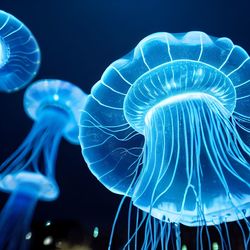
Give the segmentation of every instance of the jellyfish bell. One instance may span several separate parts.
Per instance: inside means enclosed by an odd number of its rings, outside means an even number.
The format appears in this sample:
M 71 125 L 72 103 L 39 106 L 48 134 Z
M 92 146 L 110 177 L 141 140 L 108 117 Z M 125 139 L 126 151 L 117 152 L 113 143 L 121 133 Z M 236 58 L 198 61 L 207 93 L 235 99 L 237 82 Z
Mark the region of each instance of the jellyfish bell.
M 80 117 L 80 111 L 83 107 L 87 96 L 80 88 L 68 82 L 54 79 L 49 79 L 45 80 L 41 80 L 36 82 L 26 91 L 24 99 L 24 107 L 28 116 L 34 120 L 38 120 L 43 113 L 43 111 L 50 110 L 52 113 L 54 109 L 55 114 L 59 113 L 56 117 L 60 114 L 67 117 L 64 122 L 63 135 L 64 138 L 71 143 L 75 144 L 79 144 L 79 138 L 78 140 L 79 132 L 78 125 Z
M 27 233 L 33 213 L 38 200 L 49 201 L 55 200 L 59 194 L 59 189 L 55 179 L 55 163 L 59 145 L 62 138 L 63 137 L 72 144 L 79 144 L 78 139 L 78 126 L 80 111 L 86 99 L 86 94 L 78 87 L 68 82 L 54 79 L 36 81 L 25 91 L 24 100 L 24 108 L 26 112 L 35 122 L 30 132 L 26 138 L 16 151 L 0 165 L 0 187 L 1 191 L 10 192 L 11 195 L 0 215 L 0 231 L 5 233 L 0 234 L 0 249 L 22 249 L 21 247 L 27 247 L 24 235 Z M 11 221 L 10 222 L 6 228 L 7 221 Z
M 113 192 L 130 196 L 134 206 L 161 221 L 179 223 L 189 226 L 214 225 L 246 218 L 250 213 L 250 208 L 249 127 L 250 115 L 248 106 L 250 99 L 249 91 L 250 85 L 250 62 L 248 54 L 241 47 L 234 45 L 230 39 L 211 37 L 202 32 L 191 32 L 183 34 L 155 33 L 142 40 L 131 53 L 110 65 L 104 73 L 101 79 L 93 88 L 81 117 L 80 137 L 83 154 L 92 173 L 108 188 Z
M 232 116 L 238 101 L 238 94 L 235 85 L 240 83 L 234 81 L 235 77 L 232 72 L 238 67 L 240 72 L 240 64 L 233 68 L 224 61 L 218 63 L 211 47 L 218 49 L 218 57 L 223 54 L 225 61 L 233 48 L 229 48 L 220 41 L 212 40 L 205 34 L 196 32 L 183 36 L 175 36 L 173 40 L 165 34 L 157 34 L 169 42 L 170 52 L 172 60 L 164 63 L 158 61 L 158 65 L 154 65 L 156 58 L 151 58 L 154 42 L 158 37 L 154 36 L 139 44 L 140 49 L 144 52 L 144 58 L 148 71 L 135 80 L 124 99 L 124 110 L 126 121 L 137 131 L 145 136 L 144 165 L 134 191 L 132 199 L 135 205 L 148 212 L 152 209 L 151 214 L 159 219 L 164 218 L 171 221 L 189 225 L 199 225 L 200 223 L 217 224 L 227 215 L 227 221 L 243 218 L 242 210 L 249 207 L 249 168 L 245 159 L 241 157 L 241 153 L 232 151 L 232 142 L 227 141 L 231 137 L 231 141 L 235 137 L 239 144 L 243 143 L 235 127 L 228 119 Z M 239 57 L 243 57 L 241 68 L 248 66 L 248 56 L 242 49 L 238 49 Z M 182 45 L 171 47 L 172 43 Z M 186 41 L 192 41 L 190 46 Z M 197 157 L 190 157 L 196 153 Z M 229 66 L 232 71 L 227 71 Z M 238 196 L 240 190 L 242 195 Z M 214 59 L 209 58 L 214 55 Z M 239 209 L 238 213 L 235 207 Z M 198 210 L 202 207 L 202 211 Z
M 0 185 L 0 189 L 3 191 L 10 193 L 15 192 L 15 190 L 24 189 L 26 193 L 32 196 L 36 196 L 40 200 L 46 201 L 50 201 L 55 199 L 57 198 L 59 194 L 59 190 L 58 186 L 55 181 L 56 180 L 46 178 L 46 176 L 39 173 L 35 173 L 28 171 L 23 171 L 15 173 L 6 175 L 1 181 Z
M 0 10 L 0 80 L 1 82 L 0 87 L 0 91 L 5 92 L 10 92 L 15 91 L 21 88 L 29 83 L 33 79 L 37 72 L 39 68 L 40 62 L 40 50 L 35 38 L 29 29 L 20 21 L 9 13 Z

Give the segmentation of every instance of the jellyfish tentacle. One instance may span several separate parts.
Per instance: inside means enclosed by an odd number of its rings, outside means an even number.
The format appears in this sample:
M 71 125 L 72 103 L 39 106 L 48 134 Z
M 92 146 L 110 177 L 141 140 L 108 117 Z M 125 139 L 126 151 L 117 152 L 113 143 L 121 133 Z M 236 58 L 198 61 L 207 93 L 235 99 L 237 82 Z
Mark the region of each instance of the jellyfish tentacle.
M 227 224 L 226 225 L 226 221 L 225 220 L 223 224 L 226 232 L 226 238 L 228 249 L 231 250 L 232 249 L 231 246 L 230 240 L 230 236 Z
M 183 198 L 180 210 L 181 212 L 180 216 L 182 216 L 182 211 L 184 211 L 184 208 L 186 200 L 187 194 L 192 185 L 193 169 L 193 168 L 192 160 L 190 165 L 189 158 L 189 154 L 190 152 L 190 157 L 192 157 L 192 152 L 193 151 L 189 152 L 189 146 L 187 142 L 187 123 L 186 124 L 183 107 L 181 107 L 182 109 L 182 117 L 184 129 L 184 134 L 185 152 L 186 163 L 185 168 L 187 179 L 187 184 L 185 190 L 183 194 Z M 191 146 L 190 144 L 192 150 L 193 142 L 193 136 L 192 129 L 189 129 L 188 131 L 191 131 L 190 136 Z M 190 115 L 189 111 L 188 110 L 188 115 Z M 198 178 L 199 180 L 199 175 Z
M 136 219 L 135 226 L 135 230 L 138 228 L 140 216 L 140 211 L 137 207 L 136 209 Z M 135 244 L 134 245 L 134 249 L 137 249 L 138 242 L 137 238 L 137 234 L 135 234 L 134 240 Z
M 0 250 L 9 249 L 26 249 L 28 242 L 23 240 L 28 232 L 28 227 L 27 222 L 30 221 L 36 203 L 39 196 L 32 194 L 36 188 L 32 185 L 24 185 L 20 184 L 20 186 L 11 197 L 7 202 L 6 206 L 4 208 L 1 212 L 0 221 L 0 228 L 1 232 L 0 237 Z M 29 188 L 31 193 L 26 193 Z M 18 210 L 17 206 L 18 204 Z
M 55 165 L 57 157 L 58 149 L 61 139 L 63 135 L 62 133 L 58 132 L 58 128 L 57 130 L 56 128 L 55 133 L 56 136 L 49 139 L 53 142 L 50 146 L 52 148 L 46 147 L 44 150 L 44 157 L 46 166 L 46 170 L 45 171 L 46 175 L 52 177 L 50 178 L 54 178 L 55 174 Z
M 126 197 L 126 194 L 121 200 L 121 201 L 117 210 L 117 212 L 114 220 L 113 223 L 110 236 L 109 242 L 108 249 L 111 250 L 112 243 L 115 227 L 117 223 L 118 218 L 123 205 Z M 133 180 L 130 185 L 128 189 L 127 188 L 127 193 L 128 195 L 133 186 L 135 181 L 136 181 L 137 174 L 139 171 L 138 167 L 139 165 L 140 159 L 142 156 L 143 155 L 139 156 L 139 160 L 137 162 L 137 167 L 135 169 L 135 173 L 133 177 Z M 131 240 L 133 237 L 132 235 Z M 124 249 L 126 246 L 125 244 Z M 141 226 L 143 224 L 142 222 Z
M 171 136 L 172 140 L 170 152 L 170 156 L 168 161 L 166 165 L 166 167 L 163 171 L 163 162 L 164 156 L 162 157 L 162 161 L 160 165 L 161 167 L 159 171 L 158 177 L 157 178 L 157 182 L 160 182 L 168 170 L 169 165 L 172 158 L 174 146 L 174 137 L 175 136 Z M 158 199 L 156 198 L 154 199 L 155 192 L 156 190 L 156 185 L 153 191 L 152 198 L 150 204 L 151 204 L 149 212 L 151 214 L 152 209 L 154 205 L 154 202 Z M 173 124 L 172 114 L 170 112 L 170 116 L 171 124 Z M 175 126 L 171 126 L 172 131 L 171 134 L 172 135 L 175 133 L 173 131 L 174 127 Z M 163 142 L 163 148 L 165 148 L 165 139 Z M 165 122 L 165 118 L 164 116 L 164 120 Z M 166 122 L 161 123 L 163 124 Z M 159 118 L 162 119 L 162 118 L 163 117 Z
M 149 240 L 149 236 L 150 232 L 148 226 L 150 218 L 147 218 L 149 217 L 147 214 L 147 217 L 144 233 L 144 237 L 143 237 L 144 239 L 143 244 L 141 248 L 144 250 L 149 249 L 149 244 L 150 244 Z
M 16 152 L 12 155 L 0 166 L 1 172 L 1 176 L 5 176 L 9 174 L 9 173 L 18 172 L 28 168 L 32 162 L 35 162 L 39 160 L 40 154 L 44 147 L 45 144 L 48 149 L 52 147 L 51 143 L 54 143 L 54 140 L 59 134 L 60 133 L 54 133 L 54 130 L 48 130 L 49 127 L 51 127 L 50 117 L 54 115 L 53 111 L 52 114 L 50 112 L 45 114 L 42 118 L 42 120 L 40 119 L 38 123 L 35 123 L 34 127 L 29 134 L 24 142 Z M 53 121 L 53 125 L 58 132 L 63 129 L 65 125 L 64 116 L 60 118 L 57 114 L 57 120 Z M 35 172 L 43 174 L 46 174 L 46 169 L 40 167 L 35 169 Z M 58 148 L 54 148 L 54 151 L 48 151 L 47 157 L 51 158 L 53 153 L 56 152 Z M 57 147 L 59 142 L 58 140 L 55 140 L 57 143 Z M 23 165 L 22 163 L 25 158 L 25 162 Z M 28 145 L 25 143 L 28 142 Z M 42 124 L 42 126 L 39 125 Z
M 34 137 L 37 131 L 39 134 L 40 128 L 38 131 L 36 125 L 35 127 L 34 125 L 29 134 L 30 135 L 26 137 L 22 143 L 14 153 L 3 162 L 0 166 L 0 171 L 2 172 L 6 166 L 10 164 L 10 162 L 17 158 L 20 153 L 23 152 L 22 154 L 24 155 L 25 154 L 28 152 L 29 145 L 31 145 Z
M 244 248 L 247 249 L 247 245 L 248 245 L 245 233 L 243 228 L 240 222 L 238 220 L 237 223 L 241 231 L 241 236 L 242 234 L 244 244 Z
M 216 106 L 212 102 L 211 107 L 213 111 L 205 111 L 205 105 L 202 108 L 203 117 L 200 119 L 204 121 L 204 125 L 200 124 L 201 132 L 201 138 L 202 138 L 205 151 L 210 160 L 209 161 L 213 167 L 213 170 L 216 174 L 221 183 L 224 188 L 225 196 L 230 189 L 224 176 L 224 169 L 226 169 L 237 179 L 243 183 L 247 184 L 248 183 L 245 179 L 241 178 L 239 174 L 232 168 L 231 164 L 228 160 L 225 155 L 221 154 L 216 155 L 215 153 L 210 154 L 210 152 L 220 152 L 222 150 L 222 146 L 221 141 L 218 145 L 216 141 L 220 139 L 219 134 L 213 129 L 216 125 L 214 119 L 210 118 L 211 123 L 208 122 L 208 117 L 214 115 L 215 109 Z M 137 193 L 137 199 L 133 200 L 136 205 L 138 199 L 141 199 L 142 196 L 145 195 L 145 191 L 149 186 L 149 184 L 152 179 L 152 172 L 151 172 L 146 183 L 144 189 L 140 182 L 139 186 L 140 186 L 142 194 Z M 164 195 L 170 189 L 173 184 L 174 177 L 177 170 L 172 173 L 172 177 L 168 185 L 165 184 L 166 188 L 163 193 Z M 150 206 L 157 204 L 156 203 L 159 198 L 154 198 L 154 188 L 152 193 L 151 191 L 150 199 L 155 201 L 148 203 L 152 205 Z M 187 183 L 186 189 L 184 189 L 184 200 L 186 199 L 187 195 L 185 195 L 187 191 L 191 186 Z M 196 172 L 199 184 L 201 181 L 199 176 L 200 170 L 198 168 Z M 197 198 L 202 202 L 202 197 L 199 197 L 203 190 L 199 190 Z M 184 154 L 190 151 L 189 146 L 184 147 L 185 149 Z M 209 136 L 213 138 L 210 142 L 205 134 L 206 132 Z M 185 134 L 186 127 L 185 122 L 183 122 L 184 132 L 183 134 Z M 187 171 L 186 176 L 190 180 L 189 174 Z M 206 105 L 210 105 L 210 101 L 206 101 Z M 223 167 L 221 166 L 224 165 L 226 161 L 229 164 Z M 158 174 L 161 173 L 160 167 L 157 171 Z M 159 178 L 155 177 L 158 184 Z M 230 125 L 228 129 L 232 129 L 232 125 Z M 189 162 L 188 158 L 186 156 L 186 162 Z M 218 105 L 217 109 L 223 106 Z M 155 165 L 151 166 L 154 172 L 154 166 Z M 190 139 L 192 137 L 192 133 L 189 136 Z M 185 210 L 180 209 L 181 213 Z M 184 110 L 188 109 L 186 105 Z M 220 122 L 223 124 L 223 118 Z M 144 168 L 144 171 L 147 171 L 147 168 Z M 149 212 L 151 213 L 151 208 L 149 208 Z M 151 157 L 154 157 L 155 152 Z M 192 128 L 190 124 L 189 129 Z M 161 164 L 159 161 L 159 167 Z M 136 194 L 136 188 L 134 192 Z M 185 202 L 181 204 L 186 204 Z M 163 159 L 161 158 L 160 162 Z M 155 138 L 157 139 L 157 135 Z M 196 166 L 200 166 L 199 164 Z M 245 167 L 249 170 L 249 168 Z M 181 206 L 183 209 L 183 205 Z M 179 139 L 176 140 L 179 141 Z M 150 152 L 150 147 L 149 150 Z M 154 152 L 156 151 L 151 151 Z
M 222 163 L 224 168 L 230 172 L 234 177 L 238 179 L 245 184 L 250 187 L 248 182 L 242 177 L 240 175 L 233 167 L 229 161 L 225 154 L 218 154 L 219 159 Z M 227 148 L 224 143 L 224 137 L 218 135 L 218 131 L 214 129 L 214 133 L 213 133 L 216 137 L 218 142 L 222 141 L 224 145 L 220 144 L 222 143 L 218 143 L 220 149 L 220 151 L 216 145 L 216 150 L 219 152 L 223 152 L 223 150 L 225 149 L 226 150 Z M 249 165 L 245 164 L 246 162 L 244 158 L 236 157 L 232 154 L 230 154 L 231 156 L 234 160 L 238 160 L 242 165 L 244 167 L 249 170 Z M 235 134 L 238 132 L 234 131 L 234 135 Z M 230 135 L 231 134 L 228 134 L 228 138 Z M 224 149 L 222 147 L 224 146 Z M 213 117 L 211 118 L 214 119 Z M 215 122 L 214 120 L 212 121 Z M 219 127 L 219 124 L 218 125 Z
M 212 166 L 215 172 L 220 180 L 225 191 L 226 194 L 228 189 L 229 191 L 229 187 L 225 178 L 223 174 L 222 167 L 221 163 L 219 159 L 219 155 L 215 153 L 217 150 L 217 149 L 211 151 L 212 153 L 211 155 L 209 148 L 207 146 L 210 143 L 207 143 L 207 138 L 205 134 L 203 128 L 202 130 L 202 137 L 205 143 L 206 147 L 206 151 Z M 204 115 L 203 120 L 205 121 L 205 125 L 209 135 L 210 135 L 209 138 L 213 138 L 213 134 L 211 134 L 209 130 L 209 126 L 208 121 Z M 210 142 L 212 147 L 214 148 L 215 144 L 214 140 L 212 139 Z M 213 156 L 216 159 L 214 160 L 213 161 Z M 203 127 L 202 123 L 201 126 Z M 213 128 L 213 126 L 210 127 Z
M 11 169 L 11 165 L 13 166 L 16 165 L 20 165 L 17 163 L 23 161 L 24 158 L 27 157 L 27 160 L 21 169 L 16 169 L 12 171 L 16 171 L 18 170 L 20 171 L 28 167 L 33 161 L 37 161 L 40 160 L 36 157 L 40 156 L 41 150 L 42 152 L 43 145 L 47 144 L 49 135 L 46 129 L 45 130 L 41 130 L 41 135 L 40 133 L 36 134 L 39 136 L 40 134 L 40 141 L 37 137 L 37 136 L 33 138 L 35 140 L 31 141 L 31 145 L 32 149 L 29 150 L 31 151 L 27 151 L 27 154 L 23 154 L 23 155 L 17 158 L 8 168 L 9 169 Z M 42 170 L 37 169 L 39 173 Z
M 127 237 L 128 241 L 130 239 L 130 235 L 131 225 L 131 219 L 132 207 L 132 203 L 130 200 L 129 204 L 128 217 L 127 223 L 128 225 L 127 229 L 128 227 Z M 128 250 L 131 248 L 128 246 L 130 248 Z
M 135 232 L 134 233 L 126 243 L 123 247 L 124 250 L 127 246 L 129 246 L 129 245 L 136 236 L 137 238 L 137 234 L 140 229 L 143 225 L 147 219 L 147 216 L 148 214 L 144 212 L 142 212 L 143 214 L 143 219 L 142 217 L 141 221 L 136 228 Z M 111 241 L 110 245 L 112 243 Z

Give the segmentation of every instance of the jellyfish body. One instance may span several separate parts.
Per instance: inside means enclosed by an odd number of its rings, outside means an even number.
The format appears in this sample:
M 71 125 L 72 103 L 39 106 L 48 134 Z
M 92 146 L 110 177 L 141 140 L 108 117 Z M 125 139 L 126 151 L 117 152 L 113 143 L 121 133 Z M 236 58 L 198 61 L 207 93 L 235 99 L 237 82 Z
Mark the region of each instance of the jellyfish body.
M 134 206 L 160 221 L 168 223 L 179 223 L 190 226 L 218 225 L 222 223 L 246 218 L 250 213 L 250 176 L 249 157 L 250 153 L 249 142 L 249 118 L 250 60 L 248 55 L 241 47 L 234 45 L 230 39 L 210 37 L 203 32 L 191 32 L 184 34 L 156 33 L 142 40 L 131 53 L 110 65 L 104 73 L 100 81 L 94 86 L 88 99 L 81 120 L 80 138 L 84 156 L 91 171 L 111 191 L 131 197 Z M 144 243 L 145 250 L 151 244 L 156 247 L 151 238 L 151 243 Z M 246 249 L 249 241 L 244 235 L 244 245 Z
M 29 83 L 36 74 L 38 70 L 40 63 L 40 51 L 37 43 L 33 35 L 27 27 L 21 22 L 16 18 L 10 14 L 0 10 L 0 83 L 0 91 L 5 92 L 10 92 L 15 91 L 19 89 Z
M 50 201 L 56 199 L 60 193 L 55 178 L 55 163 L 59 144 L 62 137 L 74 144 L 78 144 L 78 122 L 80 114 L 80 108 L 85 100 L 85 95 L 79 88 L 68 82 L 57 80 L 40 80 L 32 85 L 26 90 L 24 98 L 24 106 L 25 110 L 30 117 L 35 120 L 33 127 L 24 141 L 19 147 L 0 167 L 0 187 L 2 191 L 11 192 L 11 195 L 0 216 L 0 231 L 5 233 L 0 235 L 0 249 L 26 249 L 28 241 L 25 241 L 25 234 L 27 234 L 33 213 L 38 200 Z
M 36 205 L 39 200 L 50 200 L 52 196 L 55 196 L 55 193 L 58 194 L 58 188 L 54 186 L 54 184 L 44 176 L 40 174 L 36 174 L 23 171 L 15 176 L 15 182 L 12 187 L 8 186 L 8 189 L 4 190 L 10 192 L 11 190 L 11 195 L 1 212 L 0 217 L 0 227 L 1 231 L 0 240 L 0 249 L 21 249 L 26 250 L 29 246 L 29 237 L 27 237 L 30 233 L 30 224 Z

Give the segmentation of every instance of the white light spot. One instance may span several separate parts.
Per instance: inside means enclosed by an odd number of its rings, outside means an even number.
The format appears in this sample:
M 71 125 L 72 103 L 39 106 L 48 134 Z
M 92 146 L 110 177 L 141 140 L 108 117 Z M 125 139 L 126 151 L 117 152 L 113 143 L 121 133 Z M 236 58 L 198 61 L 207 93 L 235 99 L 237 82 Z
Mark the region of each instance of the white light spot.
M 25 238 L 26 240 L 30 240 L 32 236 L 32 233 L 30 232 L 26 234 Z
M 0 40 L 0 65 L 4 60 L 4 51 L 3 46 Z
M 203 72 L 203 71 L 200 67 L 197 71 L 197 76 L 202 76 Z
M 93 237 L 96 238 L 98 237 L 99 233 L 99 228 L 97 227 L 95 227 L 93 233 Z
M 213 242 L 212 247 L 213 250 L 219 250 L 219 246 L 217 242 Z
M 182 250 L 188 250 L 187 246 L 185 245 L 183 245 L 181 249 Z
M 49 236 L 45 238 L 43 242 L 43 245 L 47 246 L 52 244 L 53 242 L 53 238 L 50 236 Z
M 172 80 L 171 78 L 170 84 L 171 82 L 171 87 L 172 85 L 175 89 L 177 87 L 176 83 L 173 78 Z
M 47 227 L 51 225 L 51 221 L 47 221 L 45 225 Z
M 0 38 L 0 68 L 4 66 L 8 60 L 9 58 L 9 48 L 5 45 L 4 41 Z
M 53 98 L 56 102 L 57 101 L 59 100 L 59 95 L 55 94 L 54 93 Z

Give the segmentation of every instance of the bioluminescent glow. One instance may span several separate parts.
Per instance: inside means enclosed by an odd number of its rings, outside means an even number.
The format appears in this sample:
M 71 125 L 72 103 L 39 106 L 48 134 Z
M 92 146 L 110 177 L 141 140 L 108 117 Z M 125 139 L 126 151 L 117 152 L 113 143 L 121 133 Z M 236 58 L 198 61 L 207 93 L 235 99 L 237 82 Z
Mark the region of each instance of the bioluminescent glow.
M 26 112 L 35 122 L 30 132 L 26 138 L 16 151 L 0 166 L 0 190 L 12 193 L 0 216 L 0 249 L 25 249 L 29 241 L 23 241 L 28 232 L 31 219 L 38 200 L 43 200 L 48 201 L 56 199 L 59 194 L 59 190 L 55 180 L 55 163 L 59 144 L 63 136 L 66 139 L 71 143 L 78 144 L 78 126 L 80 114 L 80 110 L 85 102 L 86 96 L 79 88 L 68 82 L 57 80 L 41 80 L 31 85 L 25 92 L 24 101 L 24 107 Z M 55 94 L 58 98 L 54 98 Z
M 23 23 L 13 16 L 3 11 L 0 11 L 0 83 L 0 91 L 6 92 L 10 92 L 15 91 L 19 89 L 29 83 L 37 73 L 40 63 L 40 51 L 37 43 L 33 35 L 27 27 Z
M 91 171 L 103 185 L 115 193 L 130 197 L 134 206 L 139 209 L 134 223 L 129 219 L 129 226 L 136 224 L 134 232 L 128 228 L 128 240 L 123 249 L 129 249 L 132 245 L 141 249 L 155 249 L 159 247 L 166 250 L 171 239 L 170 232 L 174 231 L 176 249 L 181 249 L 180 224 L 198 228 L 196 240 L 197 249 L 202 249 L 205 241 L 211 250 L 211 244 L 208 226 L 215 226 L 221 239 L 222 249 L 230 248 L 230 238 L 227 228 L 227 222 L 236 221 L 241 234 L 244 248 L 249 249 L 249 223 L 246 217 L 250 215 L 250 171 L 249 162 L 250 150 L 249 146 L 250 118 L 250 60 L 248 55 L 241 47 L 234 45 L 230 39 L 211 37 L 201 32 L 191 32 L 183 34 L 155 33 L 142 40 L 131 53 L 113 63 L 107 68 L 99 82 L 94 85 L 81 116 L 80 139 L 83 155 Z M 144 243 L 139 247 L 138 230 L 144 228 Z M 247 229 L 243 229 L 242 222 Z
M 93 233 L 93 237 L 96 238 L 98 237 L 99 233 L 99 228 L 97 227 L 95 227 Z

